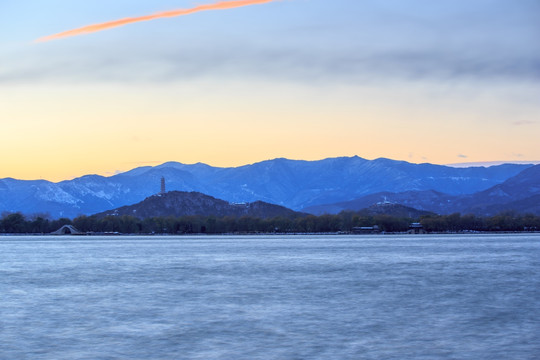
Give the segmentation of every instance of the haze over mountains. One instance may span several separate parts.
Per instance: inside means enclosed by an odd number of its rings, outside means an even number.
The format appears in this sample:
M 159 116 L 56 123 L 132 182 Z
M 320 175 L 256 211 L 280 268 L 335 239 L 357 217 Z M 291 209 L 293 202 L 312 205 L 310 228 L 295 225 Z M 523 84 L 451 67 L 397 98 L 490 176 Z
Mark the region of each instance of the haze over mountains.
M 527 164 L 510 164 L 488 167 L 457 168 L 430 164 L 417 164 L 387 159 L 368 160 L 358 157 L 342 157 L 313 161 L 275 159 L 234 168 L 219 168 L 199 163 L 191 165 L 172 162 L 153 167 L 140 167 L 127 172 L 109 177 L 89 175 L 71 180 L 54 183 L 43 180 L 25 181 L 8 178 L 0 180 L 0 211 L 21 212 L 25 214 L 46 213 L 53 217 L 73 217 L 84 214 L 89 215 L 137 203 L 159 192 L 161 176 L 165 177 L 168 191 L 195 191 L 234 203 L 262 201 L 287 207 L 296 210 L 306 209 L 317 213 L 316 206 L 334 203 L 322 212 L 334 212 L 346 202 L 354 200 L 369 206 L 384 199 L 422 210 L 446 213 L 470 209 L 479 213 L 497 211 L 502 201 L 505 205 L 514 202 L 521 208 L 535 210 L 534 196 L 540 195 L 538 167 Z

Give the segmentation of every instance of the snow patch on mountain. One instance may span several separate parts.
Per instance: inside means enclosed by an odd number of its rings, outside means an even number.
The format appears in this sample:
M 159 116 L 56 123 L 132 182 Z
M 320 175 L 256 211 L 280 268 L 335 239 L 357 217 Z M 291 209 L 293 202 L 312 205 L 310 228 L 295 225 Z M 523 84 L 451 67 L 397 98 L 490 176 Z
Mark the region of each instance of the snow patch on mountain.
M 121 193 L 125 193 L 129 192 L 129 189 L 124 189 L 122 185 L 117 183 L 109 182 L 95 182 L 73 183 L 64 184 L 63 188 L 71 193 L 75 193 L 82 197 L 92 196 L 101 199 L 107 200 L 111 200 L 116 197 Z
M 81 200 L 76 198 L 59 187 L 54 185 L 36 186 L 35 185 L 31 187 L 35 190 L 35 198 L 46 201 L 59 203 L 64 204 L 75 205 L 82 202 Z

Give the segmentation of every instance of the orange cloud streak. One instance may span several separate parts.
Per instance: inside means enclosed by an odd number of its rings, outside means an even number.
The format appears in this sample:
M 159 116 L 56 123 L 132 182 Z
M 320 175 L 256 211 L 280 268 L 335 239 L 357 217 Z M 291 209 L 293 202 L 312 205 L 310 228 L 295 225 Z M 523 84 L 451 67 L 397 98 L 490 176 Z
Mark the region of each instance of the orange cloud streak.
M 97 32 L 138 22 L 154 20 L 160 18 L 177 17 L 192 14 L 197 12 L 215 10 L 221 10 L 272 2 L 280 0 L 235 0 L 233 1 L 220 1 L 216 3 L 200 5 L 189 9 L 183 9 L 160 12 L 154 14 L 137 17 L 126 18 L 103 23 L 90 25 L 40 38 L 35 41 L 42 42 L 68 37 L 75 36 Z

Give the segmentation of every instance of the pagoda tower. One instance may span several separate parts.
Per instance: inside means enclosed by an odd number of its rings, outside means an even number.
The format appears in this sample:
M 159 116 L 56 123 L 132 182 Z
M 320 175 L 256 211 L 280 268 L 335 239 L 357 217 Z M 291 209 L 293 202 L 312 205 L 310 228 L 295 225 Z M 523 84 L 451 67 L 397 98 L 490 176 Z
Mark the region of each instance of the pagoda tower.
M 166 192 L 165 182 L 165 178 L 163 177 L 161 177 L 161 187 L 160 194 L 165 194 Z

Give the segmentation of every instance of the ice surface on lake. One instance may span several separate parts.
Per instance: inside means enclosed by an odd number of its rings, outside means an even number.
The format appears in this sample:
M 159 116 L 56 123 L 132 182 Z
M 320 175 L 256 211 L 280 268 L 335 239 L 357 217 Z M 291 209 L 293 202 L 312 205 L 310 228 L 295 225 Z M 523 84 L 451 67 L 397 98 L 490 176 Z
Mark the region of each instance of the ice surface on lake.
M 540 353 L 540 235 L 392 236 L 126 237 L 0 237 L 0 359 L 355 359 L 535 359 Z

